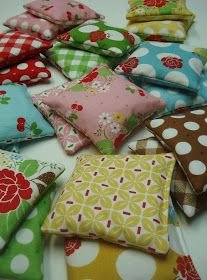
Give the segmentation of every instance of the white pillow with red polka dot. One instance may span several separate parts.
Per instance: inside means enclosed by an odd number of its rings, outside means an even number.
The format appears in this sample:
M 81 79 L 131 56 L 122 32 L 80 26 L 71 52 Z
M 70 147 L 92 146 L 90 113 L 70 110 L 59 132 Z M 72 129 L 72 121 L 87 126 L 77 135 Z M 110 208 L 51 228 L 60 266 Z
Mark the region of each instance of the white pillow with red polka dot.
M 6 68 L 0 69 L 0 85 L 5 85 L 13 83 L 21 83 L 30 84 L 43 80 L 47 79 L 51 77 L 51 73 L 46 67 L 40 58 L 32 58 L 15 65 Z
M 148 129 L 154 134 L 157 139 L 162 141 L 165 146 L 171 151 L 173 152 L 177 160 L 187 177 L 189 182 L 195 193 L 202 193 L 207 191 L 207 122 L 207 107 L 201 107 L 200 109 L 189 111 L 183 114 L 173 115 L 148 121 L 145 123 Z

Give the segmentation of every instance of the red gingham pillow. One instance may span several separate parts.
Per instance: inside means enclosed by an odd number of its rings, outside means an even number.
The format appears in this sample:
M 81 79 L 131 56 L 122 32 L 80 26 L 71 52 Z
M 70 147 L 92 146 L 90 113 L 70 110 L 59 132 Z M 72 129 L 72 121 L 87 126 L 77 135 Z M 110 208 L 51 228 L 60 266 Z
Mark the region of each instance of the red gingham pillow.
M 20 32 L 5 32 L 7 33 L 0 34 L 0 68 L 2 68 L 12 64 L 17 63 L 25 59 L 36 55 L 43 51 L 44 51 L 52 47 L 52 43 L 47 41 L 45 41 Z
M 31 84 L 51 77 L 51 73 L 50 72 L 46 67 L 40 58 L 30 58 L 32 59 L 25 60 L 20 63 L 11 66 L 0 70 L 0 85 L 5 85 L 13 83 L 20 83 Z

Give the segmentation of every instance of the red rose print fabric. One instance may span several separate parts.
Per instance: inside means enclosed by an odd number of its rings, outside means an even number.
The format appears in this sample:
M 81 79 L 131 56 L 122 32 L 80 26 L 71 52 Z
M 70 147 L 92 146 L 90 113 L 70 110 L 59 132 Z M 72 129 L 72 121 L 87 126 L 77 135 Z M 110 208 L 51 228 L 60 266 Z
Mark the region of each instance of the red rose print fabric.
M 165 6 L 168 1 L 169 0 L 144 0 L 144 5 L 146 6 L 153 7 L 157 7 L 159 8 Z
M 75 251 L 76 250 L 78 250 L 80 248 L 81 244 L 81 240 L 78 238 L 66 238 L 64 241 L 64 247 L 66 256 L 68 256 L 72 255 Z
M 178 68 L 182 68 L 183 66 L 183 60 L 180 58 L 173 57 L 167 56 L 169 57 L 164 57 L 160 60 L 162 61 L 164 66 L 172 69 Z

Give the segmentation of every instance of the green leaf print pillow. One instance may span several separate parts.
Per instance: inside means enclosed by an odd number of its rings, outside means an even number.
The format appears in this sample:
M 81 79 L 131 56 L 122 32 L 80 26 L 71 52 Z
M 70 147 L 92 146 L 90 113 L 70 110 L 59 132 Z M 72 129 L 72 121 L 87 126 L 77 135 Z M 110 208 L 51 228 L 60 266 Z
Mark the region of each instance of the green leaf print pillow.
M 128 53 L 134 49 L 139 45 L 141 41 L 139 37 L 135 34 L 131 33 L 124 29 L 111 26 L 102 21 L 91 21 L 89 20 L 80 26 L 76 27 L 70 31 L 66 33 L 60 35 L 56 38 L 61 42 L 71 46 L 72 47 L 85 50 L 99 54 L 115 57 L 123 56 L 124 54 Z
M 32 159 L 26 159 L 18 154 L 0 150 L 0 226 L 0 251 L 4 248 L 20 224 L 32 209 L 34 205 L 41 196 L 64 170 L 62 165 L 54 163 L 43 162 Z

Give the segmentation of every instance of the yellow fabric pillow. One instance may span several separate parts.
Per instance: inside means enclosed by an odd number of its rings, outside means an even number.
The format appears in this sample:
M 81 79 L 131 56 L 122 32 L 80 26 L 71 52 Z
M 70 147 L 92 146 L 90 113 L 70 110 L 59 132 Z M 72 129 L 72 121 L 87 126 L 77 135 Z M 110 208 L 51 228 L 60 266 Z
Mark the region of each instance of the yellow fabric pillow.
M 193 13 L 186 7 L 186 1 L 184 0 L 133 0 L 129 0 L 128 2 L 130 6 L 126 16 L 127 19 L 133 21 L 141 21 L 139 22 L 147 21 L 172 20 L 187 20 L 191 19 L 191 20 L 195 17 Z
M 96 239 L 100 238 L 121 245 L 144 249 L 152 253 L 166 254 L 169 248 L 168 235 L 168 221 L 169 189 L 175 160 L 172 154 L 149 155 L 83 155 L 78 158 L 75 170 L 72 176 L 51 212 L 46 219 L 42 227 L 44 233 L 54 234 L 68 237 L 76 235 L 88 238 Z

